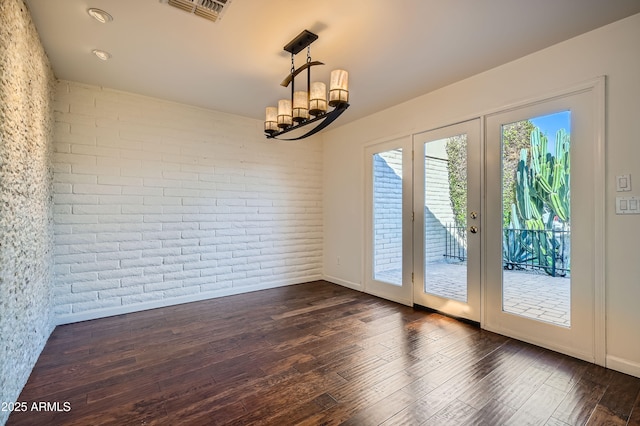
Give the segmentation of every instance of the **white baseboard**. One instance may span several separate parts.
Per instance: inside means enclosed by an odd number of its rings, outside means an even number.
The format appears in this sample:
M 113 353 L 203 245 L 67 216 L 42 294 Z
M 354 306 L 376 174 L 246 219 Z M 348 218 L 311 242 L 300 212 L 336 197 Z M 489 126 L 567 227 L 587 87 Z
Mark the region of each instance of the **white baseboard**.
M 54 325 L 61 325 L 113 316 L 176 305 L 181 304 L 194 302 L 250 292 L 274 288 L 305 283 L 322 279 L 319 275 L 309 276 L 309 277 L 292 280 L 275 281 L 252 286 L 233 287 L 191 295 L 134 304 L 95 310 L 73 314 L 64 315 L 54 318 Z
M 640 363 L 634 362 L 623 358 L 617 357 L 610 355 L 606 355 L 606 367 L 611 369 L 640 378 Z
M 363 291 L 363 287 L 361 283 L 356 283 L 345 280 L 331 276 L 327 275 L 323 275 L 323 280 L 352 289 L 358 291 Z

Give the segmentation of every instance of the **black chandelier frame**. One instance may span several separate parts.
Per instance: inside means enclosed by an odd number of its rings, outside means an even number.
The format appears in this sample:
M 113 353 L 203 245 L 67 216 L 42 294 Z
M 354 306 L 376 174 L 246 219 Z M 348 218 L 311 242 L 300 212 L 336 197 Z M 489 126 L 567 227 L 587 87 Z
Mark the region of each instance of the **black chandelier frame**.
M 281 86 L 286 87 L 291 86 L 291 102 L 293 105 L 295 88 L 295 77 L 306 70 L 307 72 L 307 102 L 309 102 L 311 86 L 311 67 L 325 64 L 318 61 L 311 61 L 310 52 L 310 46 L 319 36 L 307 30 L 304 30 L 286 45 L 282 48 L 291 54 L 291 73 L 282 81 Z M 281 130 L 275 131 L 265 131 L 265 134 L 268 139 L 274 139 L 286 141 L 292 141 L 304 139 L 317 133 L 327 127 L 334 121 L 350 106 L 348 102 L 338 102 L 333 105 L 330 101 L 328 105 L 334 108 L 329 111 L 321 112 L 314 114 L 309 111 L 309 116 L 314 115 L 314 117 L 301 120 Z M 281 138 L 280 136 L 312 124 L 319 123 L 303 135 L 292 138 Z M 294 63 L 295 55 L 299 53 L 307 47 L 307 59 L 306 63 L 296 69 Z

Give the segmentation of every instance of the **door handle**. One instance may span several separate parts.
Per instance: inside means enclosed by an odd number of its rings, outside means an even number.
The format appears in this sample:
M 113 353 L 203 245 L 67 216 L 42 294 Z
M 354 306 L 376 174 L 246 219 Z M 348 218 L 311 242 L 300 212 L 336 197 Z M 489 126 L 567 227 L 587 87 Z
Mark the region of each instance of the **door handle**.
M 471 226 L 469 229 L 470 232 L 474 234 L 478 232 L 478 227 L 475 226 Z
M 478 215 L 477 212 L 473 211 L 469 213 L 471 214 L 470 215 L 471 219 L 477 219 Z

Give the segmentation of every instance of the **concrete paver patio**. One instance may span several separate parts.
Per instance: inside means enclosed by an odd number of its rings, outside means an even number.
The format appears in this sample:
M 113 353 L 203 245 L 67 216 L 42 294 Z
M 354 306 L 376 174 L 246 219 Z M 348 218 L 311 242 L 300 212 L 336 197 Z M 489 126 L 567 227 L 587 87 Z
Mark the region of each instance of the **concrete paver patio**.
M 570 327 L 570 277 L 552 277 L 542 272 L 510 270 L 503 270 L 503 310 L 507 312 L 538 320 L 547 322 L 566 327 Z M 426 264 L 426 279 L 428 292 L 443 297 L 458 300 L 466 300 L 466 268 L 464 263 L 453 263 L 439 262 Z M 388 271 L 375 274 L 378 279 L 388 278 L 389 282 L 400 282 L 400 271 Z

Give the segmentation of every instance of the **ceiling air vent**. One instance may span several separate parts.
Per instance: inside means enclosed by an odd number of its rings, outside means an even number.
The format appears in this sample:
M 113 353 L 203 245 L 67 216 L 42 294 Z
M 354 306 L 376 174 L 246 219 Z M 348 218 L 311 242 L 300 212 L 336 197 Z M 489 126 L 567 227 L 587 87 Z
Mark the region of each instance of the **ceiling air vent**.
M 223 12 L 227 9 L 232 0 L 160 0 L 161 3 L 166 3 L 179 9 L 214 22 L 222 17 Z

